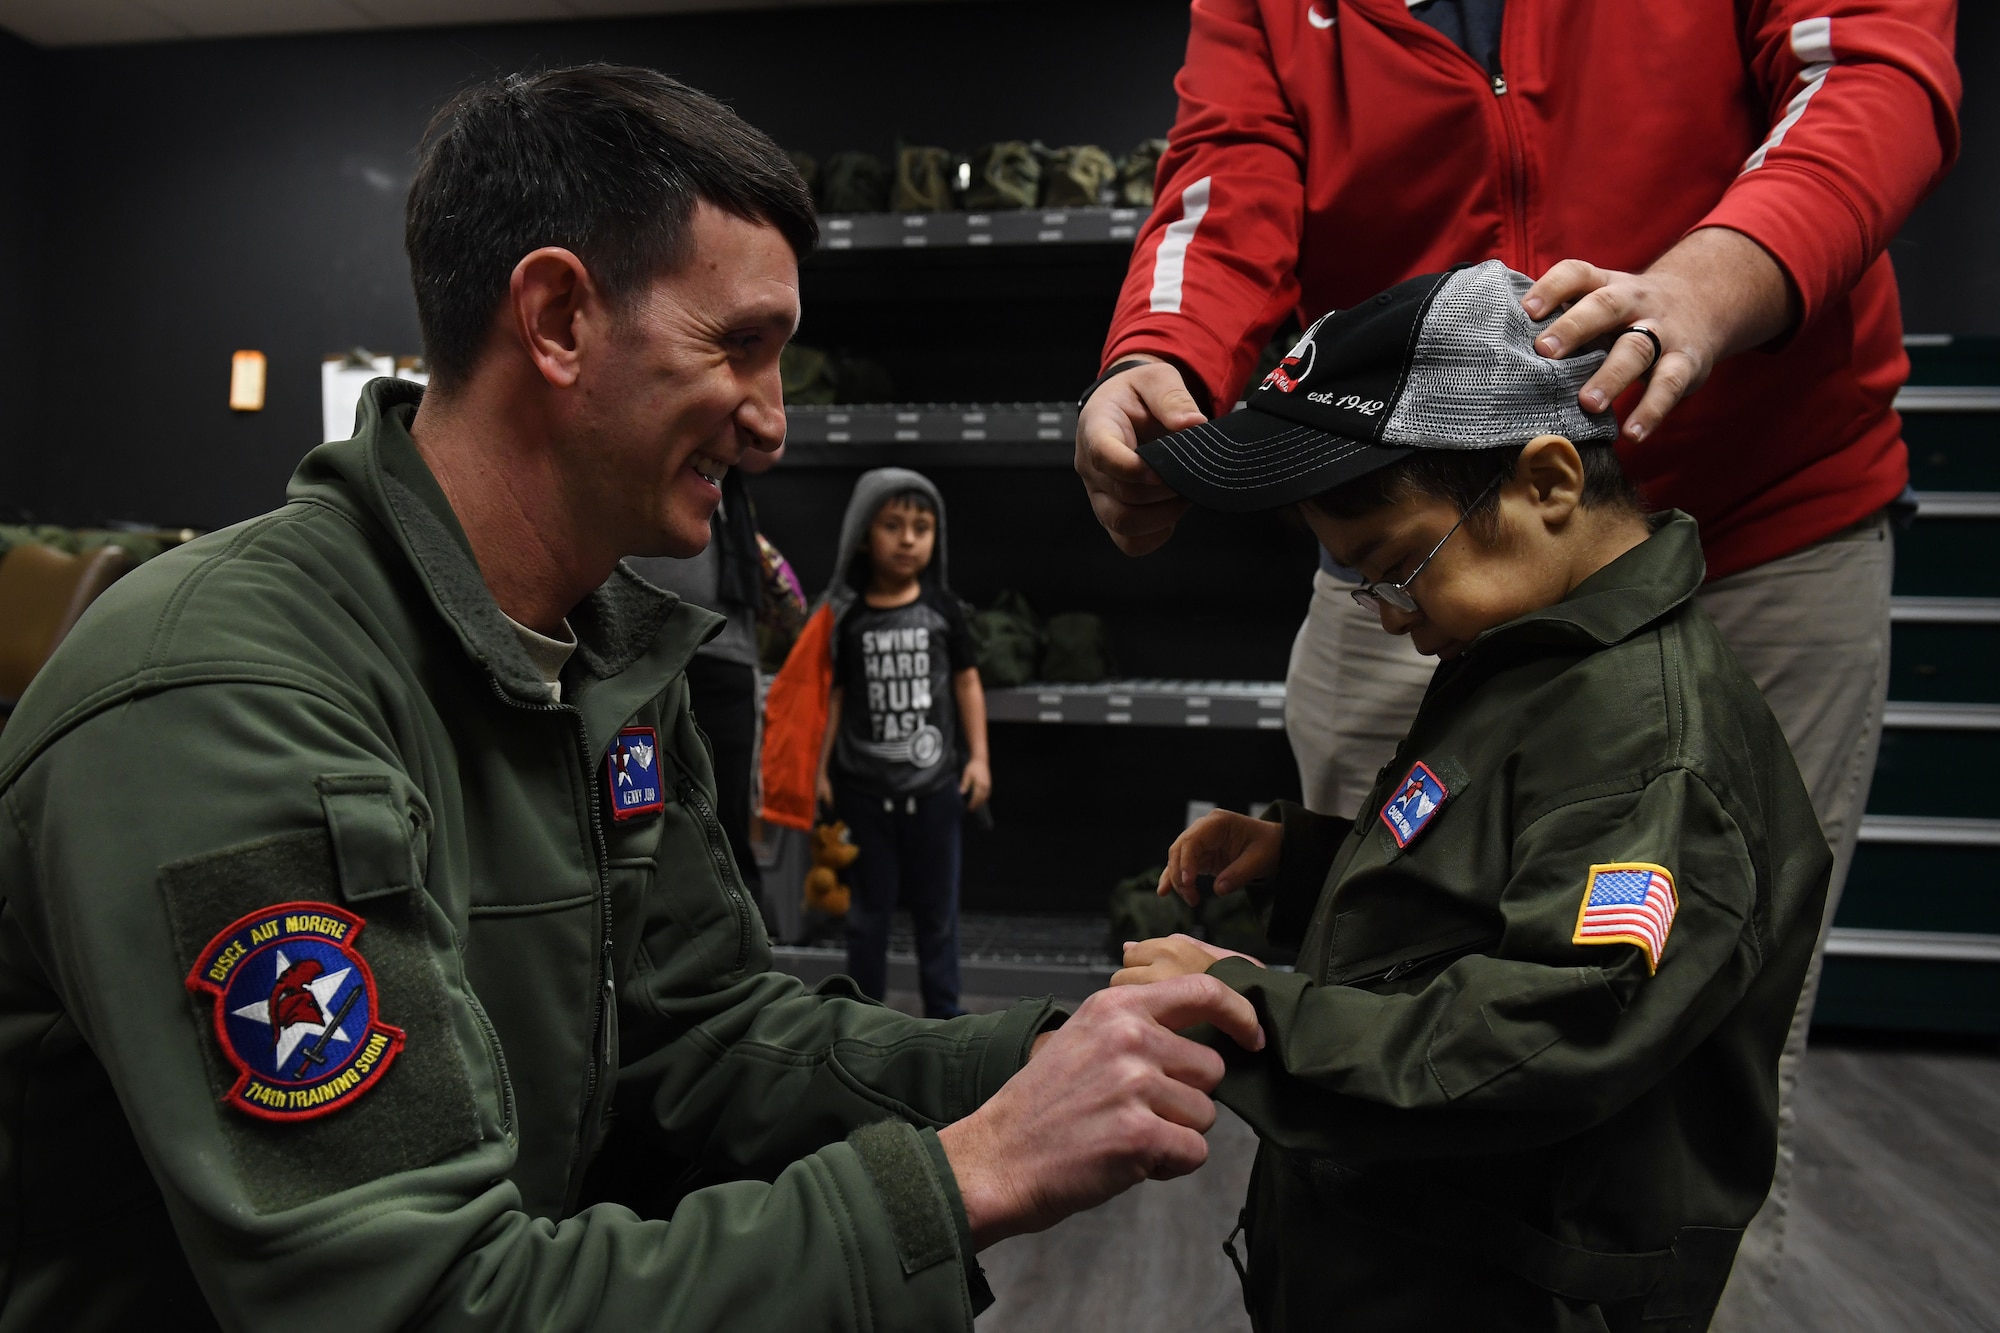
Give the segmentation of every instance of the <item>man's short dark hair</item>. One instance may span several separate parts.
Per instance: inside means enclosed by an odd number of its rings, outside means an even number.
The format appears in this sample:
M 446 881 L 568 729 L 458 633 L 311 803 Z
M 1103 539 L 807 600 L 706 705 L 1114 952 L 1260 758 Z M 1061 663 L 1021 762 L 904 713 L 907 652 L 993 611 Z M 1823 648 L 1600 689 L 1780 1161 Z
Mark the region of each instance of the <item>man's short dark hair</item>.
M 406 207 L 406 246 L 426 353 L 435 382 L 449 388 L 472 371 L 517 262 L 538 247 L 561 246 L 578 254 L 608 298 L 619 302 L 686 259 L 688 226 L 698 199 L 743 219 L 774 225 L 801 258 L 817 244 L 818 229 L 809 192 L 794 165 L 777 145 L 718 101 L 654 71 L 605 63 L 503 78 L 464 90 L 439 111 L 427 129 Z
M 1498 489 L 1490 487 L 1496 475 L 1512 475 L 1525 445 L 1514 445 L 1491 449 L 1418 449 L 1405 459 L 1362 475 L 1307 500 L 1308 504 L 1335 518 L 1357 519 L 1382 508 L 1422 496 L 1447 501 L 1467 516 L 1468 525 L 1490 538 L 1498 502 Z M 1590 442 L 1575 444 L 1583 466 L 1582 506 L 1616 508 L 1644 513 L 1644 502 L 1622 467 L 1612 442 Z

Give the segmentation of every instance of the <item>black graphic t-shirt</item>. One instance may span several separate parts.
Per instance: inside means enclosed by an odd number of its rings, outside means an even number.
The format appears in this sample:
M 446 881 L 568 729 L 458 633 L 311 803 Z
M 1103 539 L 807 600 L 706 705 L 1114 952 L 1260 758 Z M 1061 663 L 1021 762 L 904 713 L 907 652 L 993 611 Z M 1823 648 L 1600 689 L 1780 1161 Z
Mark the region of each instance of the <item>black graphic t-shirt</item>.
M 829 766 L 835 785 L 881 795 L 926 795 L 957 781 L 958 724 L 951 676 L 976 664 L 976 652 L 963 609 L 955 597 L 925 588 L 917 600 L 899 608 L 877 609 L 857 601 L 844 618 L 834 648 L 834 678 L 844 691 L 840 727 Z

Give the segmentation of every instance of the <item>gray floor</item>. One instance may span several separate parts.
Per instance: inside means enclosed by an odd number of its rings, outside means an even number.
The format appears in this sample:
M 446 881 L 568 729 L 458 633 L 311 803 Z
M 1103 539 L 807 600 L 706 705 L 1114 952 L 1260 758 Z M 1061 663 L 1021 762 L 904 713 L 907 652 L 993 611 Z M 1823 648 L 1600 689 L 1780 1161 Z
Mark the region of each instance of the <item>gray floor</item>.
M 1817 1042 L 1804 1070 L 1800 1103 L 1800 1168 L 1784 1278 L 1766 1333 L 1931 1333 L 1937 1331 L 2000 1333 L 2000 1053 L 1991 1048 L 1898 1050 L 1879 1044 L 1845 1045 Z M 1037 1333 L 1087 1329 L 1097 1333 L 1166 1333 L 1181 1329 L 1226 1333 L 1248 1330 L 1234 1273 L 1219 1248 L 1241 1201 L 1255 1142 L 1247 1128 L 1227 1112 L 1210 1136 L 1210 1163 L 1189 1178 L 1143 1186 L 1041 1234 L 1002 1242 L 982 1257 L 998 1303 L 977 1321 L 981 1333 Z

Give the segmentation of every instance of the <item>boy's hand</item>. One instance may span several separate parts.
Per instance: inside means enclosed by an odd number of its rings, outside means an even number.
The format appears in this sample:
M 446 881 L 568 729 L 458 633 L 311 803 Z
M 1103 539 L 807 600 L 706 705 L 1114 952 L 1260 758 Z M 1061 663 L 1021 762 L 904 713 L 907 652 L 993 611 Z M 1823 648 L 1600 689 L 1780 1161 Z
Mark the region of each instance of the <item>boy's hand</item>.
M 1176 934 L 1170 937 L 1124 943 L 1124 967 L 1111 977 L 1111 986 L 1150 984 L 1188 975 L 1203 975 L 1213 963 L 1225 958 L 1240 957 L 1260 967 L 1265 965 L 1249 955 L 1219 948 L 1184 934 Z
M 1214 874 L 1214 890 L 1218 895 L 1234 892 L 1251 882 L 1277 872 L 1282 844 L 1282 825 L 1219 809 L 1203 817 L 1184 831 L 1171 846 L 1166 867 L 1157 890 L 1161 897 L 1176 891 L 1191 905 L 1198 903 L 1197 875 Z
M 992 786 L 989 766 L 986 760 L 974 757 L 966 763 L 958 790 L 967 797 L 966 806 L 967 810 L 976 810 L 985 803 L 990 794 Z
M 817 801 L 823 806 L 829 809 L 833 808 L 835 801 L 834 791 L 827 772 L 821 771 L 816 778 L 815 789 Z

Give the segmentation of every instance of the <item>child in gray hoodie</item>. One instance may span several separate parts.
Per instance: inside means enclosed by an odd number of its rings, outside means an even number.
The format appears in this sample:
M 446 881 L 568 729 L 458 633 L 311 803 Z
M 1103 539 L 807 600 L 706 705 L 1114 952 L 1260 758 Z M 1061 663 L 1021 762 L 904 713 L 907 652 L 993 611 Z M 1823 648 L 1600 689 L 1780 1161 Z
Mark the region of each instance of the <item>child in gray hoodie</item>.
M 835 578 L 822 604 L 833 620 L 825 641 L 831 656 L 827 709 L 815 785 L 818 801 L 836 810 L 861 853 L 850 874 L 853 893 L 847 920 L 848 971 L 864 992 L 878 999 L 885 993 L 889 919 L 899 900 L 913 915 L 924 1011 L 931 1018 L 960 1014 L 957 924 L 963 814 L 983 804 L 991 789 L 983 698 L 966 609 L 945 580 L 944 504 L 934 484 L 914 471 L 890 468 L 867 472 L 858 481 L 844 517 Z

